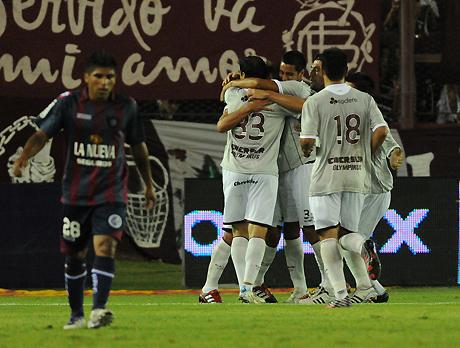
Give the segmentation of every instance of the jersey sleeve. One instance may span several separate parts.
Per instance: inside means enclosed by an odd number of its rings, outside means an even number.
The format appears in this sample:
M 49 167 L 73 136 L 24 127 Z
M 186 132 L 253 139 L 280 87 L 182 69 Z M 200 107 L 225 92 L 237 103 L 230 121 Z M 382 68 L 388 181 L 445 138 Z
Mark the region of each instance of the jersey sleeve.
M 231 113 L 239 109 L 243 103 L 247 100 L 246 90 L 245 89 L 237 88 L 229 88 L 225 93 L 224 100 L 226 104 L 226 105 L 225 109 L 230 113 Z
M 382 150 L 383 150 L 386 157 L 389 157 L 394 148 L 400 148 L 400 145 L 396 142 L 391 133 L 389 131 L 382 145 Z
M 42 131 L 46 133 L 49 138 L 54 137 L 64 126 L 64 120 L 67 101 L 68 103 L 68 98 L 64 98 L 60 99 L 55 99 L 42 113 L 46 111 L 46 114 L 43 115 L 44 118 L 39 118 L 37 123 Z
M 316 101 L 312 99 L 310 99 L 304 103 L 302 110 L 301 123 L 301 129 L 300 138 L 312 138 L 316 139 L 319 133 L 319 116 Z
M 287 95 L 296 96 L 301 98 L 306 99 L 311 95 L 311 89 L 306 83 L 298 81 L 291 80 L 289 81 L 276 81 L 279 89 L 279 93 Z
M 388 127 L 387 123 L 384 119 L 382 114 L 377 105 L 377 104 L 374 99 L 370 96 L 370 103 L 369 107 L 371 127 L 372 131 L 374 131 L 378 128 L 383 126 Z
M 143 123 L 138 110 L 138 106 L 136 101 L 132 100 L 129 107 L 130 111 L 130 117 L 126 129 L 126 142 L 130 145 L 134 145 L 139 144 L 145 141 L 145 133 Z

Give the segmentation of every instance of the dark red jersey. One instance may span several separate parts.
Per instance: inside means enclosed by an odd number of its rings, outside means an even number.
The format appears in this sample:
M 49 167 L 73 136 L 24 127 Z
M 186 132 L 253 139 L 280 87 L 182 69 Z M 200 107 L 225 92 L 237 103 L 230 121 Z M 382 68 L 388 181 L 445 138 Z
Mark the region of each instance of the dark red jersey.
M 92 101 L 88 98 L 87 88 L 71 92 L 67 95 L 58 99 L 56 104 L 39 126 L 50 137 L 54 136 L 62 129 L 67 143 L 67 150 L 66 161 L 62 183 L 62 203 L 71 205 L 90 206 L 106 203 L 127 201 L 127 165 L 124 144 L 136 145 L 144 142 L 145 138 L 143 126 L 139 116 L 137 104 L 134 99 L 115 94 L 107 101 L 102 102 Z

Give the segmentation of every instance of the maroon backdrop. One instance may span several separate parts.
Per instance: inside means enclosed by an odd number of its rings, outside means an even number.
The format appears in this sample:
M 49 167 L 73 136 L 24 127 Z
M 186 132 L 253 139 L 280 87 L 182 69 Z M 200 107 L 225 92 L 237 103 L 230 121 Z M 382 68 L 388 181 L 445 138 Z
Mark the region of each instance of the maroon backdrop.
M 254 0 L 199 0 L 177 1 L 168 0 L 120 1 L 97 0 L 35 1 L 30 2 L 0 0 L 0 95 L 27 97 L 53 98 L 62 91 L 78 87 L 81 83 L 81 65 L 92 51 L 103 48 L 112 51 L 119 61 L 121 88 L 134 97 L 140 99 L 164 98 L 179 99 L 216 98 L 221 81 L 228 71 L 237 69 L 237 56 L 257 54 L 276 62 L 286 50 L 300 49 L 311 62 L 316 53 L 330 46 L 338 46 L 346 50 L 351 61 L 350 68 L 364 70 L 377 80 L 381 1 L 354 0 L 342 1 L 314 0 L 290 0 L 276 1 Z

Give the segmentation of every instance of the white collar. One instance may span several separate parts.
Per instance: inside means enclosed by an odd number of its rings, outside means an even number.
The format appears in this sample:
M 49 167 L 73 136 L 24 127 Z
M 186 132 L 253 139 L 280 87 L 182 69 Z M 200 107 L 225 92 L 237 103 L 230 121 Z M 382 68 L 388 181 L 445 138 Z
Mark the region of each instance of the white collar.
M 325 87 L 324 89 L 335 94 L 339 95 L 343 95 L 348 93 L 351 89 L 351 88 L 348 84 L 344 83 L 339 83 L 341 84 L 332 84 Z

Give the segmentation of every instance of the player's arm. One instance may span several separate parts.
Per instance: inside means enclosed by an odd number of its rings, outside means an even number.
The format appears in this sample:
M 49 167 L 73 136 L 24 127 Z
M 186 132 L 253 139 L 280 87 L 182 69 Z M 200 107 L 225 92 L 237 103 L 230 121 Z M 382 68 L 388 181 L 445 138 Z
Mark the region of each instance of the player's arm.
M 47 134 L 42 130 L 38 130 L 28 139 L 20 156 L 13 164 L 13 172 L 14 176 L 19 177 L 22 175 L 21 170 L 26 167 L 29 159 L 37 154 L 41 150 L 42 150 L 45 145 L 49 139 Z
M 399 144 L 395 140 L 390 131 L 388 133 L 383 144 L 382 143 L 382 148 L 389 160 L 390 167 L 394 170 L 398 170 L 401 166 L 403 162 L 404 158 L 404 153 Z
M 253 112 L 266 110 L 268 111 L 272 110 L 267 106 L 272 103 L 268 100 L 254 100 L 244 104 L 243 106 L 236 110 L 230 113 L 226 109 L 219 119 L 216 126 L 218 132 L 222 133 L 232 129 L 236 126 L 246 117 Z
M 305 101 L 305 99 L 295 96 L 281 94 L 277 92 L 270 90 L 253 89 L 249 89 L 247 96 L 251 99 L 249 100 L 260 99 L 267 99 L 293 112 L 298 113 L 302 112 L 302 107 Z
M 272 80 L 263 79 L 257 78 L 246 78 L 240 79 L 230 81 L 223 86 L 220 96 L 220 100 L 223 101 L 226 90 L 232 87 L 236 87 L 248 89 L 258 89 L 269 90 L 273 91 L 278 92 L 278 87 L 277 83 Z
M 144 182 L 146 188 L 145 191 L 145 196 L 147 201 L 146 206 L 147 209 L 152 209 L 154 205 L 155 201 L 153 182 L 150 164 L 149 159 L 149 155 L 147 147 L 144 141 L 142 143 L 131 145 L 131 150 L 133 158 L 140 173 Z
M 377 125 L 379 126 L 373 129 L 373 131 L 371 141 L 371 151 L 373 155 L 377 150 L 383 143 L 388 133 L 388 128 L 386 125 L 382 124 L 381 125 Z
M 301 119 L 301 123 L 300 142 L 301 148 L 305 157 L 309 157 L 314 148 L 316 144 L 316 138 L 318 134 L 318 117 L 316 107 L 316 103 L 312 102 L 308 102 L 303 104 Z

